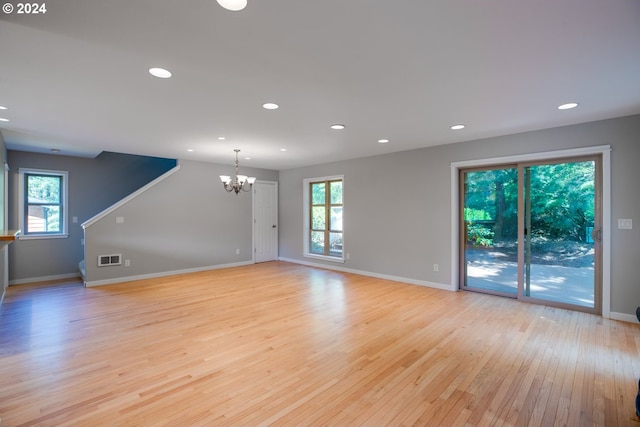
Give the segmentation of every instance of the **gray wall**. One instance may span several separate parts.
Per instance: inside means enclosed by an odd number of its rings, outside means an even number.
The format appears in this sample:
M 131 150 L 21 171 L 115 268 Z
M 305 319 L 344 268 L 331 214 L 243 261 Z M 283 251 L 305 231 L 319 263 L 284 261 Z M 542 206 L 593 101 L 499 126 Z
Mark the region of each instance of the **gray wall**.
M 175 160 L 105 152 L 93 159 L 15 151 L 9 150 L 8 155 L 9 171 L 9 228 L 18 228 L 18 168 L 28 168 L 69 171 L 68 191 L 69 237 L 62 239 L 19 240 L 11 244 L 9 255 L 9 280 L 13 283 L 68 277 L 78 273 L 78 264 L 83 258 L 83 247 L 81 243 L 83 233 L 80 224 L 175 166 Z M 71 221 L 74 216 L 79 218 L 77 224 Z
M 227 193 L 223 188 L 218 175 L 233 173 L 232 166 L 191 161 L 180 160 L 179 169 L 130 200 L 91 223 L 85 228 L 86 280 L 88 285 L 99 284 L 127 280 L 132 278 L 149 277 L 180 272 L 193 271 L 240 263 L 247 263 L 252 261 L 252 193 Z M 131 265 L 97 267 L 97 256 L 116 253 L 129 260 Z M 260 180 L 278 181 L 278 171 L 242 167 L 242 173 L 256 177 Z M 116 217 L 123 217 L 124 223 L 116 223 Z
M 635 266 L 640 260 L 640 192 L 637 188 L 637 168 L 640 161 L 640 115 L 455 144 L 446 145 L 303 168 L 281 171 L 279 189 L 280 257 L 304 262 L 311 261 L 303 257 L 303 179 L 344 174 L 344 204 L 345 250 L 351 257 L 338 267 L 383 275 L 387 275 L 438 284 L 450 284 L 451 244 L 451 162 L 463 161 L 600 145 L 611 145 L 611 216 L 612 220 L 611 251 L 611 311 L 631 315 L 640 303 L 640 285 Z M 634 230 L 617 230 L 617 218 L 630 218 L 634 220 Z M 433 272 L 432 264 L 440 264 L 439 272 Z M 337 266 L 329 262 L 324 262 L 330 267 Z M 316 264 L 324 263 L 313 259 Z

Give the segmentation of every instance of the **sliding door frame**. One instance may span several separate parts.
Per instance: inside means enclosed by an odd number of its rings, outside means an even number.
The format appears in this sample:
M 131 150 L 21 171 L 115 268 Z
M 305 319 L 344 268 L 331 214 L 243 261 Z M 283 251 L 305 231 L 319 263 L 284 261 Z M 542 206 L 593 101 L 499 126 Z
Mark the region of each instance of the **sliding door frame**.
M 524 191 L 528 185 L 524 181 L 524 168 L 534 166 L 594 161 L 594 191 L 595 195 L 594 206 L 594 230 L 602 230 L 603 226 L 602 186 L 602 154 L 587 155 L 522 162 L 518 167 L 518 181 L 523 184 L 518 186 L 518 227 L 519 231 L 526 229 L 531 230 L 531 225 L 524 222 L 531 219 L 529 212 L 525 212 L 526 208 Z M 526 277 L 525 266 L 529 263 L 524 259 L 527 252 L 525 247 L 527 240 L 523 235 L 518 240 L 518 299 L 527 302 L 542 304 L 600 315 L 602 311 L 603 284 L 602 265 L 603 242 L 594 238 L 594 246 L 600 246 L 595 252 L 594 265 L 594 306 L 590 307 L 571 304 L 547 299 L 543 299 L 525 295 Z
M 519 281 L 515 293 L 512 293 L 485 289 L 481 287 L 470 287 L 464 283 L 466 277 L 467 265 L 465 256 L 466 246 L 466 236 L 459 235 L 459 281 L 459 285 L 457 290 L 464 290 L 474 292 L 483 293 L 517 299 L 519 295 Z M 518 170 L 518 163 L 511 164 L 487 165 L 478 167 L 462 168 L 458 168 L 459 184 L 459 188 L 458 195 L 459 199 L 458 224 L 459 230 L 465 230 L 465 222 L 464 218 L 461 214 L 465 205 L 465 182 L 462 178 L 465 173 L 472 172 L 481 172 L 493 170 L 500 170 L 513 169 Z M 518 192 L 518 203 L 521 196 Z
M 611 171 L 610 162 L 611 149 L 609 145 L 552 151 L 491 158 L 456 162 L 451 163 L 451 291 L 458 291 L 461 279 L 460 270 L 461 257 L 460 252 L 460 199 L 459 194 L 460 169 L 477 168 L 495 165 L 550 161 L 554 161 L 558 159 L 601 155 L 602 213 L 602 281 L 601 292 L 602 316 L 608 319 L 611 315 L 610 305 L 611 295 L 610 268 L 611 260 L 611 199 L 610 176 Z

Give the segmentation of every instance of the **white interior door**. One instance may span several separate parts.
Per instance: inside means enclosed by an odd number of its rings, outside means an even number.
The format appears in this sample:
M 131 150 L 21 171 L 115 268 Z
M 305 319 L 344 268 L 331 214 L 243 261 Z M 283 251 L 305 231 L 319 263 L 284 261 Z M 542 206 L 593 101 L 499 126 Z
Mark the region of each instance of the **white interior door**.
M 253 199 L 254 213 L 254 259 L 256 263 L 276 260 L 278 256 L 278 225 L 277 221 L 278 217 L 277 205 L 278 199 L 278 186 L 277 182 L 258 181 L 254 185 Z

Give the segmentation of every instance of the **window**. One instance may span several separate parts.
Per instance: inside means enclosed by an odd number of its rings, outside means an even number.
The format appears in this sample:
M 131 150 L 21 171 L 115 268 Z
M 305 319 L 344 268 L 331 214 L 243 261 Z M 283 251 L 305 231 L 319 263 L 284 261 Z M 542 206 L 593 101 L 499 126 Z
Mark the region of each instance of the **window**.
M 67 237 L 67 190 L 68 172 L 24 169 L 19 169 L 20 227 L 22 233 L 21 238 Z
M 335 261 L 344 262 L 344 256 L 343 247 L 344 243 L 343 234 L 343 177 L 339 176 L 329 177 L 305 180 L 305 257 L 313 257 Z

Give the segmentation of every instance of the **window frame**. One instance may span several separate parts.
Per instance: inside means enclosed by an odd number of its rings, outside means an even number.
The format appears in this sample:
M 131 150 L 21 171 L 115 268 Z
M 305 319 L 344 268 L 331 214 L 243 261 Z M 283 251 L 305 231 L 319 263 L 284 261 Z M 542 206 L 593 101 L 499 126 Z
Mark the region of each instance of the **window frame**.
M 68 231 L 68 179 L 69 173 L 66 171 L 21 168 L 18 170 L 19 176 L 18 190 L 19 208 L 19 228 L 21 232 L 17 239 L 23 240 L 36 239 L 45 239 L 66 238 L 69 236 Z M 25 215 L 28 211 L 29 202 L 26 196 L 27 185 L 27 181 L 26 177 L 30 175 L 51 176 L 61 178 L 61 195 L 59 204 L 61 212 L 61 230 L 58 232 L 49 232 L 45 233 L 39 232 L 28 233 Z
M 342 252 L 340 256 L 314 253 L 311 252 L 311 213 L 312 207 L 311 185 L 313 184 L 325 182 L 330 189 L 330 183 L 338 181 L 342 182 L 342 202 L 341 206 L 344 214 L 345 200 L 345 194 L 344 185 L 345 187 L 344 175 L 334 175 L 322 177 L 304 179 L 303 184 L 303 256 L 307 258 L 311 258 L 341 263 L 345 263 L 345 232 L 344 221 L 341 233 L 342 235 Z M 330 191 L 327 190 L 325 194 L 325 202 L 329 202 L 324 204 L 326 210 L 327 220 L 325 226 L 325 233 L 337 232 L 334 230 L 330 230 L 330 211 L 332 206 L 339 206 L 330 203 Z

